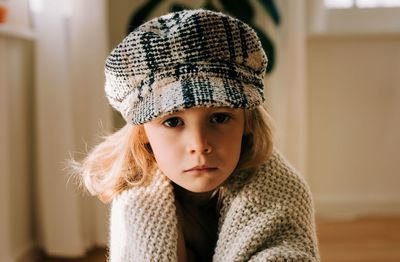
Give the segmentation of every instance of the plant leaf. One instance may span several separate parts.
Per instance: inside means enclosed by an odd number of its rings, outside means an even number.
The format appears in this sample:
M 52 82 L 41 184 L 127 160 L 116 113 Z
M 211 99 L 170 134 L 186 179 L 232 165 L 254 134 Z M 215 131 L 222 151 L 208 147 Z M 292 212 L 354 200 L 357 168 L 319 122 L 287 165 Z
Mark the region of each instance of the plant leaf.
M 275 4 L 274 0 L 258 0 L 265 9 L 269 14 L 271 17 L 273 22 L 277 25 L 279 25 L 281 20 L 279 12 L 277 7 Z
M 162 0 L 150 0 L 131 15 L 130 19 L 129 19 L 127 31 L 128 34 L 145 22 L 146 22 L 148 17 L 151 12 Z
M 212 1 L 207 0 L 203 6 L 202 8 L 208 10 L 214 11 L 218 11 L 216 7 L 212 4 Z
M 176 12 L 185 10 L 190 9 L 190 8 L 182 4 L 173 4 L 170 9 L 171 12 Z
M 266 54 L 268 59 L 268 63 L 266 71 L 266 73 L 270 73 L 274 69 L 275 63 L 275 49 L 274 45 L 268 36 L 257 27 L 255 25 L 251 25 L 256 32 L 259 38 L 264 50 Z
M 224 11 L 229 14 L 241 20 L 246 23 L 248 23 L 253 19 L 254 15 L 254 11 L 252 6 L 249 2 L 248 0 L 234 0 L 236 1 L 228 0 L 220 0 L 220 1 L 223 6 Z

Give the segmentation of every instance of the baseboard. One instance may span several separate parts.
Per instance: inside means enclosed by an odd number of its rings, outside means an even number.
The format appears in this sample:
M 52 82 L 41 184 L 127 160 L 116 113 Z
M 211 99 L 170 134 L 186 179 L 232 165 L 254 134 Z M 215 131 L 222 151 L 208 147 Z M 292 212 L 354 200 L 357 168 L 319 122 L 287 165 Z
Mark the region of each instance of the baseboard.
M 394 196 L 370 195 L 366 196 L 356 195 L 339 196 L 325 195 L 320 196 L 316 196 L 315 201 L 316 213 L 317 217 L 331 219 L 351 219 L 368 216 L 400 216 L 400 196 Z

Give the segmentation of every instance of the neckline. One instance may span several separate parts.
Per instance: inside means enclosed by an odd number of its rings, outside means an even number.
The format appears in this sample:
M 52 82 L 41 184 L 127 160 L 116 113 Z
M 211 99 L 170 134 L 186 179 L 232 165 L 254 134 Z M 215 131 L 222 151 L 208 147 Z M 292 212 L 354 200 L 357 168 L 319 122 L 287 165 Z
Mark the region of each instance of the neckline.
M 175 196 L 179 202 L 185 206 L 189 205 L 199 207 L 207 207 L 214 204 L 218 196 L 218 188 L 212 191 L 206 192 L 193 192 L 186 189 L 174 183 L 173 184 L 173 185 Z

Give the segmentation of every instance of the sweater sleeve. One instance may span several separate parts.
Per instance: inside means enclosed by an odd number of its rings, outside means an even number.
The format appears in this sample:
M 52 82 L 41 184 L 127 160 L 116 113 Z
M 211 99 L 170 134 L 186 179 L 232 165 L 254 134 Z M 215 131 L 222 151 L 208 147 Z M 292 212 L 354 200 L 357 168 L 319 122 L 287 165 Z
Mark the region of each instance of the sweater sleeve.
M 253 175 L 244 173 L 240 174 L 233 184 L 229 185 L 223 204 L 224 206 L 221 212 L 220 232 L 215 254 L 213 261 L 319 261 L 319 257 L 315 229 L 313 205 L 311 194 L 305 182 L 283 158 L 276 151 L 269 161 L 258 169 Z
M 160 261 L 167 262 L 172 261 L 176 261 L 177 239 L 177 231 L 176 227 L 177 223 L 173 198 L 172 188 L 167 180 L 159 175 L 155 175 L 150 184 L 145 186 L 140 186 L 124 191 L 113 200 L 110 218 L 110 234 L 109 257 L 109 262 Z

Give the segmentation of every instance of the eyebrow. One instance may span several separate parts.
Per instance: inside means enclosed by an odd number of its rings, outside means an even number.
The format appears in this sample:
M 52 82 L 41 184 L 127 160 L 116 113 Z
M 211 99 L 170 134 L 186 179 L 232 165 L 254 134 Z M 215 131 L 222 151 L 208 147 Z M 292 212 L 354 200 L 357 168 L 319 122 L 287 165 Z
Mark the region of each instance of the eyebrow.
M 229 112 L 231 113 L 240 112 L 240 108 L 224 107 L 204 107 L 210 112 L 208 113 L 219 112 Z M 157 119 L 164 120 L 173 117 L 178 117 L 184 114 L 185 110 L 179 110 L 181 111 L 172 112 L 166 115 L 160 117 Z

